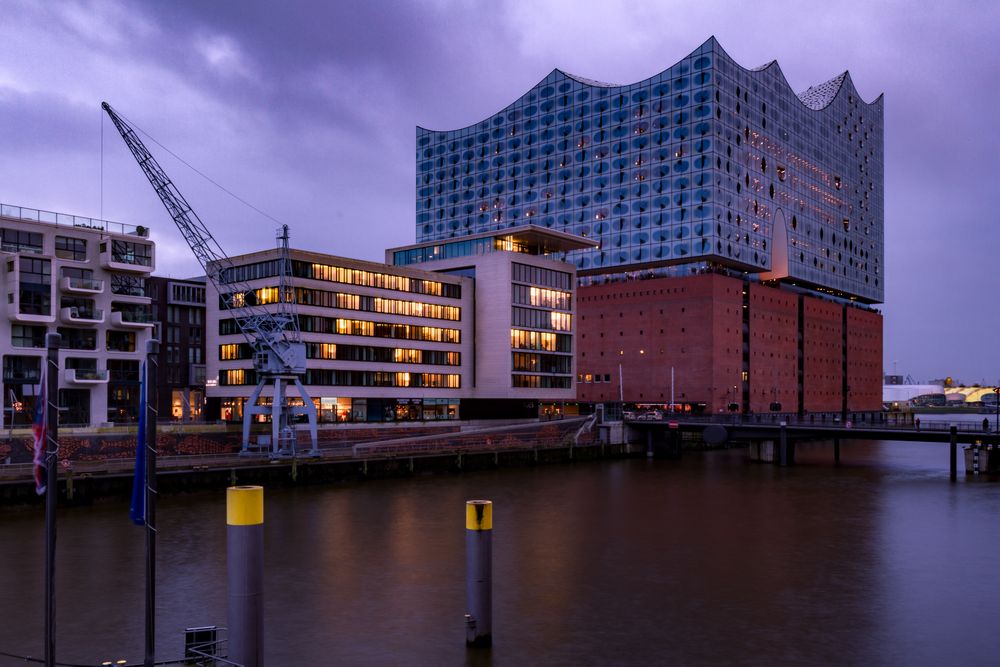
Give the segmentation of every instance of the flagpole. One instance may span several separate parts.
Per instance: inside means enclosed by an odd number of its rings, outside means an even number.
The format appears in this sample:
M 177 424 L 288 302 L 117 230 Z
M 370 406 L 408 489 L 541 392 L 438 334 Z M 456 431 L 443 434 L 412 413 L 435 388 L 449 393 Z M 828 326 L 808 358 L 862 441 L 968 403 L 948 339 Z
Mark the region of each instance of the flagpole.
M 46 537 L 45 610 L 45 667 L 54 667 L 56 646 L 55 637 L 55 557 L 56 535 L 56 512 L 58 496 L 57 476 L 58 432 L 59 349 L 61 345 L 61 334 L 49 332 L 46 336 L 47 354 L 46 369 L 42 381 L 45 388 L 43 396 L 35 398 L 47 401 L 45 417 L 46 457 L 46 510 L 45 533 Z
M 150 339 L 146 345 L 145 405 L 140 407 L 145 411 L 145 443 L 136 443 L 146 447 L 145 470 L 145 516 L 146 538 L 146 584 L 145 617 L 145 667 L 152 667 L 155 662 L 155 600 L 156 528 L 155 515 L 157 488 L 156 477 L 156 429 L 158 412 L 157 401 L 157 384 L 159 341 Z

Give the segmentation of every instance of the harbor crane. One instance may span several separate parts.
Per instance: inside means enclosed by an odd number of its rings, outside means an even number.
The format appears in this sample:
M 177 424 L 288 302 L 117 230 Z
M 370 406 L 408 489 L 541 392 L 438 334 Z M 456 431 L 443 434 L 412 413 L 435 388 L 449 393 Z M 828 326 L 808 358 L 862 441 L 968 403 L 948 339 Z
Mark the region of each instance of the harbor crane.
M 101 106 L 108 115 L 202 267 L 219 297 L 221 309 L 232 313 L 236 326 L 249 344 L 257 383 L 243 410 L 242 453 L 250 453 L 250 431 L 255 415 L 270 414 L 272 427 L 271 456 L 294 455 L 296 437 L 292 423 L 297 415 L 307 417 L 311 441 L 310 455 L 318 454 L 316 409 L 302 382 L 306 369 L 306 347 L 302 340 L 293 291 L 288 284 L 287 278 L 291 273 L 288 226 L 284 224 L 277 232 L 279 252 L 277 307 L 264 308 L 270 301 L 247 283 L 208 229 L 129 124 L 106 101 Z M 268 385 L 273 387 L 272 405 L 256 405 L 263 390 Z M 304 405 L 290 405 L 286 391 L 293 383 Z

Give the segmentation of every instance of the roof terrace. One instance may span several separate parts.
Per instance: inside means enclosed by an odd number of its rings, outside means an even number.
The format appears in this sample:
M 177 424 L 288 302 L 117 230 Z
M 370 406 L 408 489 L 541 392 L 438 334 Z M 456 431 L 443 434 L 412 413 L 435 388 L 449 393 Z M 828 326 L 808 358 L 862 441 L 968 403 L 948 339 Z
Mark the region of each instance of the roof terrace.
M 98 219 L 5 204 L 0 203 L 0 216 L 11 219 L 46 223 L 98 230 L 110 233 L 138 236 L 144 238 L 148 237 L 149 229 L 145 227 Z

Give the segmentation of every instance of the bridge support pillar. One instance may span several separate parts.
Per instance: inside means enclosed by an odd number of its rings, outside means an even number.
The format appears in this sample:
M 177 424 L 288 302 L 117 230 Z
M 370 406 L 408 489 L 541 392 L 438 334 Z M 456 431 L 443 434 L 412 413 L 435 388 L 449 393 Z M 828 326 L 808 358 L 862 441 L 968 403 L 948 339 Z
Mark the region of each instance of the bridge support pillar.
M 840 464 L 841 453 L 840 448 L 840 438 L 834 438 L 834 460 L 836 465 Z
M 957 481 L 957 426 L 953 424 L 950 427 L 949 450 L 950 462 L 950 477 L 951 481 Z

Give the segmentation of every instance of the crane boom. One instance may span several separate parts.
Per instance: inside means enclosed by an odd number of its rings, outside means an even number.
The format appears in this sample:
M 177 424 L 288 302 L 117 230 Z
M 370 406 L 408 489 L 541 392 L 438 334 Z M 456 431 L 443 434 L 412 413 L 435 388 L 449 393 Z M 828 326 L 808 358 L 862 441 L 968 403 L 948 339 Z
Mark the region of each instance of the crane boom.
M 247 283 L 233 276 L 233 264 L 206 226 L 143 143 L 134 130 L 108 103 L 104 102 L 102 107 L 110 118 L 194 254 L 218 293 L 225 309 L 234 311 L 236 323 L 254 352 L 255 364 L 258 371 L 267 371 L 264 354 L 273 353 L 284 364 L 286 373 L 299 374 L 304 372 L 304 359 L 295 359 L 292 343 L 299 341 L 298 319 L 289 313 L 272 313 L 255 303 L 255 292 Z M 287 272 L 290 267 L 282 266 L 282 273 Z
M 287 284 L 286 278 L 291 272 L 291 264 L 288 254 L 288 228 L 286 224 L 278 231 L 280 271 L 277 312 L 265 308 L 258 302 L 256 290 L 236 274 L 232 261 L 126 120 L 119 115 L 106 101 L 101 106 L 111 120 L 202 267 L 219 296 L 222 308 L 233 312 L 235 322 L 252 350 L 254 366 L 258 376 L 258 384 L 244 409 L 244 452 L 248 447 L 251 415 L 271 412 L 274 432 L 273 445 L 278 452 L 279 440 L 292 438 L 290 422 L 292 414 L 304 414 L 309 417 L 312 439 L 312 452 L 316 453 L 316 419 L 315 408 L 301 383 L 301 378 L 305 373 L 305 346 L 302 342 L 297 315 L 294 311 L 294 296 Z M 286 405 L 284 387 L 289 382 L 294 382 L 304 403 L 301 407 Z M 274 382 L 274 392 L 271 410 L 255 405 L 264 385 Z

